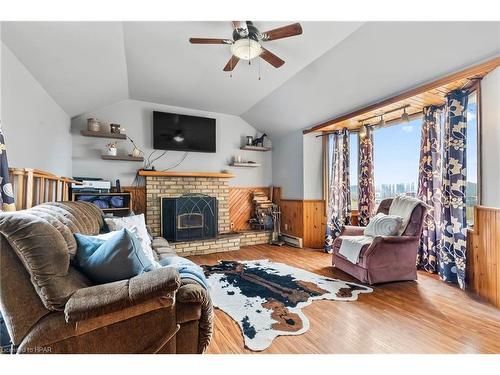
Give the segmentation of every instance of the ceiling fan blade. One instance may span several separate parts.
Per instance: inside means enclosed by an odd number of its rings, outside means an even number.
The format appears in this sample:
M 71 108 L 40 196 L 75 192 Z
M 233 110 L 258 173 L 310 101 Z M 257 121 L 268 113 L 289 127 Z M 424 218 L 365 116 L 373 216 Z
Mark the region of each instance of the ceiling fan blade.
M 299 22 L 282 27 L 278 28 L 262 33 L 262 41 L 270 41 L 285 38 L 302 34 L 302 28 Z
M 240 59 L 237 57 L 233 55 L 232 56 L 224 68 L 223 71 L 230 71 L 234 70 L 234 69 L 236 65 Z
M 260 55 L 260 57 L 276 68 L 278 68 L 282 66 L 285 62 L 280 58 L 266 49 L 262 47 L 262 52 Z
M 193 44 L 231 44 L 234 42 L 230 39 L 226 39 L 208 38 L 190 38 L 189 41 Z

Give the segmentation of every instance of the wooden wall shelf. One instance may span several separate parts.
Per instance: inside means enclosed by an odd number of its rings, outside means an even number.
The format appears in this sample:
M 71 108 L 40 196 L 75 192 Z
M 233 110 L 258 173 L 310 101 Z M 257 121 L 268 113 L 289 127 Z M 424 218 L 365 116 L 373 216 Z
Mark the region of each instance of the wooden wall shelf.
M 126 161 L 143 162 L 145 158 L 141 157 L 136 157 L 124 155 L 120 156 L 121 155 L 116 156 L 106 155 L 101 155 L 101 159 L 106 160 Z
M 262 165 L 258 163 L 251 163 L 241 162 L 239 163 L 235 162 L 229 165 L 232 167 L 239 168 L 252 168 L 259 167 Z
M 268 147 L 250 146 L 247 145 L 245 146 L 240 147 L 241 150 L 252 151 L 259 151 L 264 152 L 269 151 L 272 149 Z
M 81 133 L 83 136 L 90 137 L 102 138 L 111 139 L 117 139 L 126 140 L 127 138 L 126 134 L 117 133 L 103 132 L 95 132 L 86 130 L 82 130 Z
M 139 170 L 138 174 L 141 176 L 160 177 L 196 177 L 219 178 L 232 178 L 236 176 L 232 173 L 214 172 L 186 172 L 164 171 L 159 171 Z

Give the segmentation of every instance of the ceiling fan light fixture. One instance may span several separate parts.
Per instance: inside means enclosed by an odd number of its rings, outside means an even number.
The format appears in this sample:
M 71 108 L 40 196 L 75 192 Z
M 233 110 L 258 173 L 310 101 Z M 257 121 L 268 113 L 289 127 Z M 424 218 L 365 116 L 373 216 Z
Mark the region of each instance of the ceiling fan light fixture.
M 247 38 L 243 38 L 235 41 L 231 46 L 231 50 L 232 54 L 240 59 L 245 60 L 250 60 L 255 58 L 259 56 L 262 52 L 262 48 L 260 44 L 256 41 L 252 39 Z

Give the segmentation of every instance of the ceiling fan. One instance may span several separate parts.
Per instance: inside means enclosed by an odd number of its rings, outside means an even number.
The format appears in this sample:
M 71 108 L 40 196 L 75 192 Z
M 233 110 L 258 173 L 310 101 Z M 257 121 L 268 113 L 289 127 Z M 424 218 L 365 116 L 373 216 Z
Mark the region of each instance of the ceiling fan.
M 280 67 L 286 62 L 262 46 L 262 42 L 266 42 L 298 35 L 302 34 L 302 26 L 298 23 L 292 24 L 261 33 L 254 25 L 251 21 L 232 21 L 233 29 L 232 39 L 200 38 L 189 38 L 191 44 L 223 44 L 230 45 L 232 56 L 224 68 L 223 71 L 232 71 L 235 67 L 239 60 L 251 60 L 257 57 L 260 57 L 276 68 Z

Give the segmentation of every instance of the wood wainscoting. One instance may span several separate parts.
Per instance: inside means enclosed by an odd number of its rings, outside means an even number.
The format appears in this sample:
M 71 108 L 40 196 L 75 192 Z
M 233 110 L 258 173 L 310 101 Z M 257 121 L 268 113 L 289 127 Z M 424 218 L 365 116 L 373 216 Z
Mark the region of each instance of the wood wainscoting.
M 124 192 L 130 192 L 130 197 L 132 204 L 132 209 L 135 214 L 145 214 L 146 210 L 146 190 L 145 186 L 125 186 L 120 189 Z
M 281 199 L 282 221 L 281 228 L 283 233 L 292 235 L 303 238 L 303 246 L 313 248 L 323 248 L 326 228 L 325 200 L 297 200 Z
M 469 232 L 468 243 L 467 266 L 467 283 L 469 290 L 477 294 L 484 299 L 497 307 L 500 307 L 500 208 L 492 208 L 480 206 L 475 206 L 475 220 L 474 229 Z

